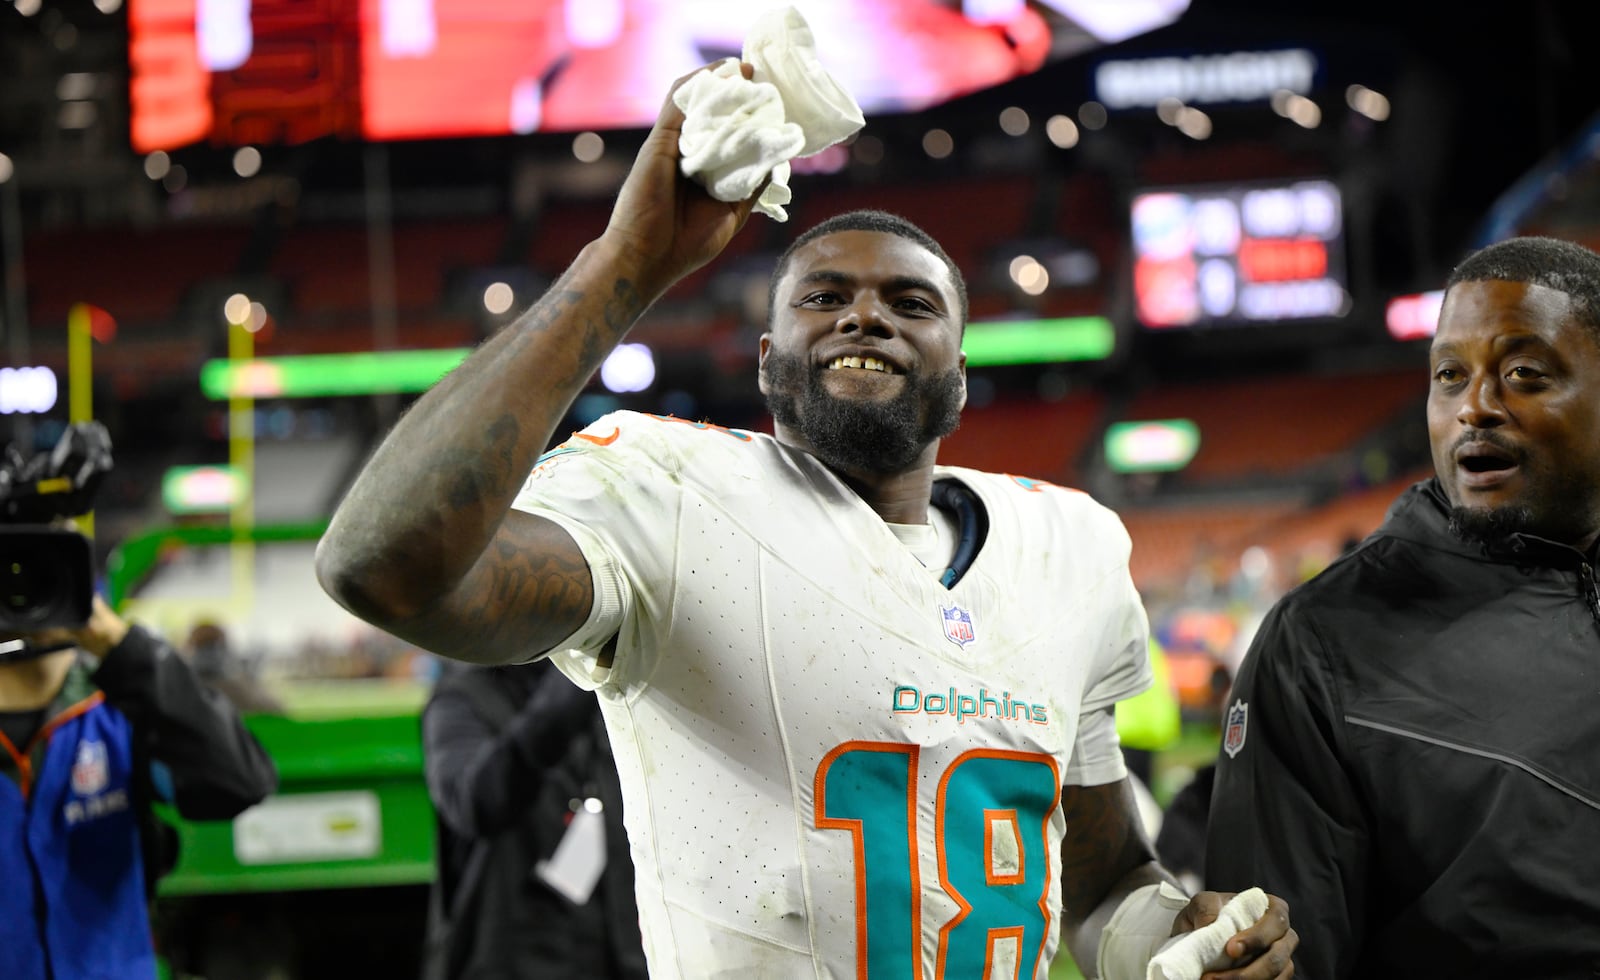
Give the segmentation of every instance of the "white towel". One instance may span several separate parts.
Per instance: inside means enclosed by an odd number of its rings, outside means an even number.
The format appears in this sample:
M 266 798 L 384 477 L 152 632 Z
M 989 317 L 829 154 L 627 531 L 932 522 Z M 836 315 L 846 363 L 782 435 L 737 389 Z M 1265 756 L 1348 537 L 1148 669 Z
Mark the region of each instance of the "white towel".
M 848 137 L 864 126 L 864 118 L 858 105 L 848 92 L 832 78 L 818 61 L 813 31 L 793 6 L 766 12 L 754 25 L 743 46 L 743 60 L 754 67 L 753 81 L 773 83 L 781 94 L 787 120 L 800 126 L 806 137 L 799 155 L 811 155 Z
M 792 6 L 767 12 L 759 18 L 746 39 L 741 57 L 755 68 L 753 79 L 743 79 L 737 60 L 730 58 L 686 81 L 674 94 L 674 103 L 686 114 L 679 142 L 682 172 L 700 181 L 717 200 L 732 201 L 747 199 L 770 173 L 771 177 L 755 208 L 778 221 L 788 220 L 783 205 L 790 201 L 788 161 L 796 156 L 809 155 L 846 138 L 864 125 L 864 117 L 854 99 L 822 68 L 815 55 L 815 40 L 804 18 Z
M 1228 940 L 1260 919 L 1268 908 L 1268 897 L 1259 887 L 1254 887 L 1236 895 L 1225 904 L 1216 920 L 1205 927 L 1173 938 L 1150 960 L 1146 980 L 1197 980 L 1205 971 L 1227 968 L 1233 961 L 1222 952 Z
M 774 177 L 756 207 L 769 215 L 773 207 L 779 211 L 778 220 L 787 219 L 780 206 L 788 201 L 788 187 L 775 169 L 799 153 L 806 140 L 800 125 L 786 121 L 782 100 L 777 88 L 769 83 L 756 84 L 741 77 L 738 60 L 730 58 L 686 81 L 674 94 L 674 100 L 685 114 L 679 142 L 682 173 L 700 181 L 714 198 L 725 201 L 745 200 L 771 172 Z

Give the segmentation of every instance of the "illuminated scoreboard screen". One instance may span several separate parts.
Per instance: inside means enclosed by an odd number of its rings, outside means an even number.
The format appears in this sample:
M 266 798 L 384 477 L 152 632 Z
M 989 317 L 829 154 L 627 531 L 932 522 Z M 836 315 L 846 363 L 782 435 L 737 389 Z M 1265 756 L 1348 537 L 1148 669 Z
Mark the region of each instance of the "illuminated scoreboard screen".
M 1132 240 L 1135 248 L 1134 289 L 1136 316 L 1145 327 L 1157 330 L 1333 318 L 1347 314 L 1350 305 L 1345 268 L 1342 203 L 1338 188 L 1327 180 L 1305 180 L 1286 183 L 1154 189 L 1135 196 L 1131 208 Z
M 759 15 L 778 3 L 732 0 L 128 0 L 131 144 L 140 153 L 206 142 L 216 145 L 291 144 L 326 137 L 386 140 L 466 137 L 651 126 L 671 82 L 704 64 L 738 52 Z M 1168 25 L 1184 13 L 1189 0 L 1052 0 L 1048 3 L 996 0 L 794 0 L 818 41 L 818 60 L 869 114 L 912 111 L 1035 72 L 1043 65 Z

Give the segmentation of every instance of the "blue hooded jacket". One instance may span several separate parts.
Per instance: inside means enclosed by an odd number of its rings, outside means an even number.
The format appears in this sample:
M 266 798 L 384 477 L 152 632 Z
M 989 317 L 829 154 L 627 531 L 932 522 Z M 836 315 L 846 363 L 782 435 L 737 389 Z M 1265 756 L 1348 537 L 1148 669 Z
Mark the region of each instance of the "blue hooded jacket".
M 207 687 L 168 643 L 135 625 L 97 666 L 84 657 L 72 666 L 37 732 L 20 747 L 0 731 L 0 978 L 7 980 L 147 980 L 157 974 L 148 909 L 154 879 L 168 868 L 167 854 L 145 866 L 157 849 L 150 803 L 155 796 L 171 801 L 186 819 L 228 819 L 266 797 L 277 786 L 275 766 L 223 696 Z
M 103 693 L 95 692 L 52 718 L 35 738 L 44 751 L 23 756 L 41 759 L 38 769 L 19 767 L 20 781 L 0 780 L 0 867 L 30 872 L 20 880 L 9 869 L 0 896 L 0 932 L 0 976 L 22 980 L 76 977 L 153 977 L 156 969 L 147 910 L 138 818 L 134 808 L 132 726 L 124 714 L 106 703 Z M 36 922 L 41 944 L 23 931 Z

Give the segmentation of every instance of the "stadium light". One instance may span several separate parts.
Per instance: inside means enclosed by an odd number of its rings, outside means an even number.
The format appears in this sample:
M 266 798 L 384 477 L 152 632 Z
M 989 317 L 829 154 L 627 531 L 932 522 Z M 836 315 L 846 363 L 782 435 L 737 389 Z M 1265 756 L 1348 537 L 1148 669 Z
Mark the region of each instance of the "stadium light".
M 56 375 L 49 367 L 38 365 L 17 367 L 0 367 L 0 414 L 43 413 L 50 411 L 56 404 L 59 391 Z
M 1386 307 L 1385 321 L 1388 332 L 1395 340 L 1408 341 L 1430 338 L 1435 335 L 1444 296 L 1443 289 L 1398 297 L 1389 301 Z

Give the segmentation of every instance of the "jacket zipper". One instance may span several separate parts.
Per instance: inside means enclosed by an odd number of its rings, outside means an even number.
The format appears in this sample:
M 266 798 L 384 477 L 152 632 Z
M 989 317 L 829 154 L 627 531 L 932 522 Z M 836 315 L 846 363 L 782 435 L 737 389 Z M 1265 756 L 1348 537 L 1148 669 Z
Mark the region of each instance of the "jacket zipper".
M 1580 562 L 1580 574 L 1585 598 L 1592 616 L 1600 624 L 1600 590 L 1597 586 L 1593 566 L 1585 560 Z

